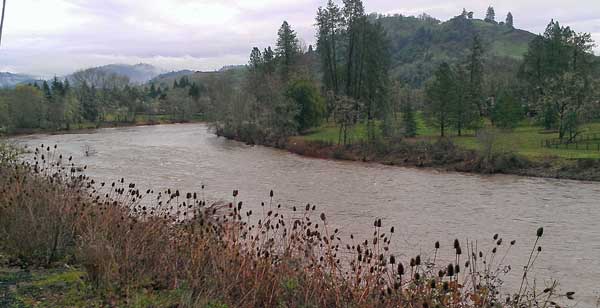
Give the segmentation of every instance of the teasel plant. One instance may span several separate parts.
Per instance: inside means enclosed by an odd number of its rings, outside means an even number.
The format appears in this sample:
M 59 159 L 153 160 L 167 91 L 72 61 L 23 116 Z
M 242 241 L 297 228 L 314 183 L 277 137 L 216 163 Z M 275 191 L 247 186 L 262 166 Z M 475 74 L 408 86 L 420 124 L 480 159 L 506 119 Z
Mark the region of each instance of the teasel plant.
M 248 207 L 242 200 L 243 192 L 234 189 L 230 200 L 208 203 L 203 184 L 201 193 L 167 189 L 159 191 L 141 188 L 123 178 L 112 182 L 98 182 L 84 175 L 87 167 L 75 164 L 72 157 L 63 157 L 55 146 L 39 145 L 25 161 L 0 151 L 0 235 L 7 239 L 0 249 L 14 256 L 26 256 L 27 263 L 50 267 L 58 262 L 72 263 L 85 269 L 87 280 L 96 288 L 128 301 L 137 290 L 183 290 L 186 295 L 181 305 L 191 307 L 206 304 L 207 299 L 216 298 L 233 307 L 315 306 L 324 307 L 350 306 L 355 307 L 558 307 L 560 301 L 574 299 L 574 292 L 560 293 L 556 281 L 541 291 L 527 281 L 542 250 L 540 244 L 544 231 L 540 227 L 525 267 L 521 286 L 517 294 L 505 293 L 502 277 L 512 269 L 503 262 L 515 245 L 515 241 L 506 242 L 497 234 L 484 246 L 472 240 L 448 242 L 451 258 L 442 258 L 441 253 L 445 245 L 435 242 L 430 252 L 407 257 L 394 253 L 393 240 L 398 234 L 393 226 L 385 226 L 384 218 L 376 218 L 362 229 L 373 231 L 365 237 L 346 236 L 331 224 L 331 217 L 313 205 L 286 207 L 276 203 L 274 190 L 265 195 L 270 206 Z M 259 207 L 261 212 L 257 218 L 254 211 Z

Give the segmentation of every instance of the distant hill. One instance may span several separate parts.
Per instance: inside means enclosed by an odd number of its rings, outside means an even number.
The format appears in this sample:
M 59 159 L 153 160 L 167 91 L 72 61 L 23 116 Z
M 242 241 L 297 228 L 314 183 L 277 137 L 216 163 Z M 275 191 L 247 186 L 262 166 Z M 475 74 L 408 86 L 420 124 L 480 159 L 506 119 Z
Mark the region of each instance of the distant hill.
M 528 44 L 537 36 L 530 32 L 510 27 L 502 23 L 486 22 L 482 20 L 468 18 L 461 15 L 444 22 L 423 14 L 418 17 L 410 16 L 394 15 L 392 16 L 380 16 L 379 20 L 387 32 L 391 45 L 392 61 L 393 65 L 392 72 L 402 80 L 414 86 L 418 87 L 431 77 L 432 73 L 440 63 L 445 61 L 452 64 L 464 62 L 468 56 L 474 35 L 478 35 L 484 46 L 487 65 L 514 71 L 519 61 L 528 50 Z M 376 18 L 375 14 L 371 18 Z
M 32 83 L 36 82 L 36 78 L 33 77 L 28 75 L 20 74 L 16 74 L 5 72 L 0 72 L 0 88 L 8 88 L 15 87 L 16 85 L 28 83 Z
M 163 87 L 172 87 L 175 81 L 176 80 L 180 80 L 182 76 L 187 76 L 190 81 L 199 84 L 205 83 L 208 79 L 223 75 L 224 74 L 229 74 L 239 81 L 246 72 L 246 65 L 227 65 L 216 71 L 207 72 L 186 70 L 173 72 L 162 74 L 151 80 L 150 83 Z
M 142 84 L 147 82 L 158 76 L 164 72 L 164 71 L 151 65 L 142 63 L 142 64 L 131 65 L 123 64 L 112 64 L 104 66 L 87 69 L 88 70 L 96 70 L 129 78 L 130 82 L 136 84 Z M 68 78 L 72 76 L 67 76 Z
M 224 66 L 220 69 L 217 71 L 222 72 L 234 70 L 237 70 L 242 69 L 246 67 L 246 65 L 227 65 L 225 66 Z
M 189 70 L 182 70 L 178 71 L 174 71 L 166 73 L 161 74 L 155 77 L 148 82 L 154 83 L 156 82 L 160 83 L 163 80 L 171 79 L 173 80 L 178 79 L 184 76 L 188 76 L 198 72 L 190 70 Z

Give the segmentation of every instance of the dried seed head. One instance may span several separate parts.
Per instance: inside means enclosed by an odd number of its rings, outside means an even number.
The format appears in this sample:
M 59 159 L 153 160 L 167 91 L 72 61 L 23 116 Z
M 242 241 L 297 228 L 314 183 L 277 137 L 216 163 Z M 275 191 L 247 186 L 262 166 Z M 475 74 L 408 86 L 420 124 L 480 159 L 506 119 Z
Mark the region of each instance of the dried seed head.
M 454 276 L 454 268 L 453 264 L 449 264 L 447 268 L 447 276 L 450 277 Z
M 402 276 L 402 274 L 403 276 L 405 272 L 404 271 L 404 267 L 402 263 L 399 263 L 398 266 L 397 271 L 398 275 Z
M 566 296 L 569 300 L 573 300 L 574 298 L 574 296 L 575 292 L 571 291 L 569 292 L 568 292 L 565 294 Z

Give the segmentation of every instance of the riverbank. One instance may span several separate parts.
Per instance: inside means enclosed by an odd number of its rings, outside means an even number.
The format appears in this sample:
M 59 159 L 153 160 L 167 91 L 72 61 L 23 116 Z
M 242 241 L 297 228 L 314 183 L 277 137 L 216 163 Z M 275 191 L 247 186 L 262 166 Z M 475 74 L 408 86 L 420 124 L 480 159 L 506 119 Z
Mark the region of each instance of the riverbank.
M 278 146 L 296 154 L 319 158 L 375 162 L 387 165 L 426 168 L 434 168 L 439 170 L 467 172 L 485 174 L 508 174 L 537 177 L 591 181 L 600 181 L 600 144 L 580 145 L 578 150 L 576 145 L 547 148 L 543 146 L 544 142 L 556 134 L 545 130 L 534 122 L 524 120 L 517 128 L 510 130 L 500 130 L 489 127 L 483 130 L 484 136 L 477 136 L 476 132 L 467 130 L 462 136 L 451 135 L 440 140 L 438 132 L 427 124 L 419 113 L 417 119 L 417 136 L 412 138 L 399 138 L 395 140 L 380 138 L 371 144 L 367 144 L 366 126 L 361 122 L 350 130 L 351 141 L 349 146 L 339 146 L 339 128 L 332 124 L 325 124 L 303 135 L 291 137 L 285 146 Z M 600 123 L 589 123 L 582 126 L 582 134 L 592 135 L 596 132 L 600 132 Z
M 144 117 L 139 117 L 134 121 L 111 121 L 95 123 L 90 122 L 80 123 L 74 125 L 68 129 L 51 129 L 49 128 L 45 129 L 41 128 L 13 129 L 4 133 L 0 132 L 0 137 L 4 136 L 6 137 L 27 135 L 40 134 L 75 134 L 97 129 L 108 128 L 128 127 L 161 125 L 170 124 L 201 123 L 205 121 L 200 118 L 193 118 L 185 120 L 178 120 L 167 117 L 152 118 Z
M 424 168 L 431 168 L 442 171 L 451 171 L 481 174 L 502 174 L 546 178 L 564 179 L 586 181 L 600 181 L 600 159 L 589 158 L 571 159 L 548 157 L 534 161 L 528 158 L 513 152 L 491 153 L 486 157 L 482 155 L 480 151 L 459 147 L 450 139 L 433 139 L 425 141 L 408 141 L 403 139 L 383 141 L 378 141 L 374 144 L 360 143 L 343 146 L 331 142 L 316 140 L 309 140 L 302 136 L 289 137 L 287 142 L 283 144 L 263 144 L 263 145 L 285 150 L 298 155 L 314 158 L 363 162 L 372 162 L 392 166 Z M 226 138 L 243 142 L 245 141 L 230 136 Z
M 75 163 L 53 147 L 38 147 L 34 152 L 36 165 L 22 164 L 9 151 L 0 151 L 0 231 L 3 239 L 0 246 L 0 291 L 12 302 L 28 307 L 37 305 L 84 306 L 91 302 L 122 307 L 134 307 L 138 304 L 160 307 L 293 307 L 304 306 L 327 307 L 418 307 L 454 304 L 466 307 L 475 307 L 504 302 L 504 295 L 514 292 L 501 290 L 494 277 L 502 279 L 494 269 L 505 266 L 491 259 L 469 259 L 476 253 L 471 242 L 442 243 L 446 250 L 452 250 L 458 262 L 436 265 L 435 257 L 420 255 L 411 258 L 394 256 L 389 249 L 395 230 L 377 218 L 367 227 L 374 232 L 373 237 L 342 239 L 339 231 L 331 226 L 327 214 L 312 206 L 287 210 L 273 206 L 258 217 L 242 203 L 237 189 L 229 196 L 230 203 L 210 204 L 196 193 L 173 190 L 140 192 L 135 184 L 121 180 L 114 183 L 97 183 L 69 167 Z M 520 292 L 512 306 L 536 304 L 538 300 L 527 286 L 527 292 Z M 502 240 L 495 235 L 487 250 L 507 254 L 514 243 L 501 245 Z M 561 293 L 552 288 L 549 295 L 559 301 Z M 431 245 L 437 255 L 440 242 Z M 535 235 L 538 240 L 542 237 L 543 228 Z M 463 252 L 469 263 L 460 258 Z

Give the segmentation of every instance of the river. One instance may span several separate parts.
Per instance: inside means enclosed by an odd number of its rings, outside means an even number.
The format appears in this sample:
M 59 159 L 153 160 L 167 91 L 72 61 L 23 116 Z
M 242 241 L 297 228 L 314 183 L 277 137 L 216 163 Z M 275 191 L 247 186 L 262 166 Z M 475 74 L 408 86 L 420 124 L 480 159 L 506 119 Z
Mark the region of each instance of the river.
M 545 229 L 541 244 L 543 251 L 536 263 L 534 273 L 539 286 L 550 279 L 558 279 L 563 291 L 576 291 L 577 307 L 596 307 L 600 291 L 600 183 L 499 175 L 487 176 L 385 166 L 377 164 L 310 159 L 267 147 L 251 146 L 217 137 L 203 124 L 178 124 L 170 125 L 103 129 L 74 134 L 21 136 L 12 139 L 24 145 L 57 144 L 64 155 L 73 155 L 74 160 L 88 166 L 88 174 L 100 181 L 113 181 L 122 177 L 137 184 L 141 190 L 175 188 L 185 191 L 199 191 L 204 184 L 208 200 L 229 200 L 233 189 L 238 189 L 246 207 L 258 209 L 261 201 L 267 201 L 270 189 L 275 190 L 275 202 L 286 208 L 314 204 L 328 214 L 328 218 L 347 235 L 351 233 L 369 235 L 375 218 L 382 218 L 385 226 L 393 226 L 397 229 L 392 250 L 405 261 L 419 253 L 431 255 L 435 241 L 441 241 L 443 251 L 450 255 L 453 239 L 477 240 L 480 246 L 492 247 L 492 236 L 498 232 L 506 244 L 514 238 L 517 242 L 506 261 L 514 268 L 506 278 L 510 287 L 518 280 L 534 241 L 536 229 L 542 225 Z M 85 157 L 83 149 L 87 145 L 96 153 Z

